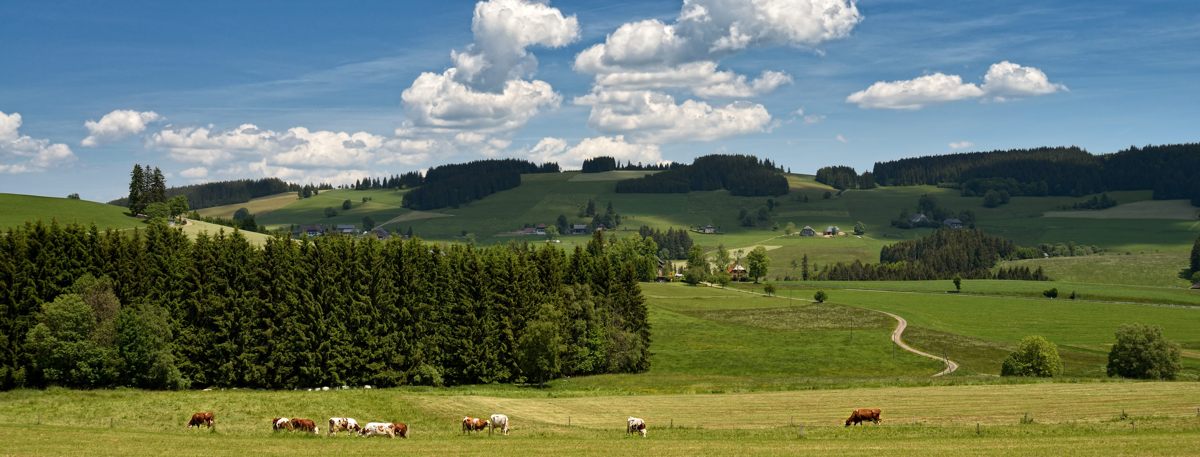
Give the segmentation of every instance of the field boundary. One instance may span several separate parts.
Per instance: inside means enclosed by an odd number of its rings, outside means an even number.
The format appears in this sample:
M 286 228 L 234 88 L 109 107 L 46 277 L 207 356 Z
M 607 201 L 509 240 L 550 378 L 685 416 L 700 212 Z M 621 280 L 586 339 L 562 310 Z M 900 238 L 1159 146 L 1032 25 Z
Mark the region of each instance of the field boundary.
M 940 361 L 946 365 L 946 368 L 939 372 L 931 376 L 934 377 L 940 377 L 954 372 L 960 367 L 957 363 L 945 357 L 940 357 L 914 348 L 903 342 L 902 337 L 903 333 L 907 326 L 907 321 L 900 316 L 889 312 L 882 311 L 866 308 L 859 308 L 884 314 L 889 316 L 897 321 L 897 325 L 891 335 L 892 341 L 905 351 L 924 357 Z M 814 303 L 813 301 L 805 299 L 785 296 L 771 295 L 764 293 L 725 287 L 709 283 L 701 283 L 710 287 L 773 298 L 779 298 L 787 300 L 800 301 L 808 303 Z

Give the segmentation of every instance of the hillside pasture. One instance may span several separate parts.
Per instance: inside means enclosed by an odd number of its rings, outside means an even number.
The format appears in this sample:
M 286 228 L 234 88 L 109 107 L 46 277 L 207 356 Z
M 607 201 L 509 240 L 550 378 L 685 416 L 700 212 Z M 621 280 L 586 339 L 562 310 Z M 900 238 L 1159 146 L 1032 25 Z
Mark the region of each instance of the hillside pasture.
M 1185 220 L 1196 221 L 1200 210 L 1192 205 L 1189 200 L 1149 200 L 1122 204 L 1102 210 L 1083 210 L 1049 211 L 1044 213 L 1044 217 L 1053 218 L 1117 219 L 1162 220 Z
M 298 196 L 295 192 L 287 192 L 258 198 L 245 202 L 200 209 L 196 212 L 205 217 L 214 217 L 231 219 L 236 212 L 242 208 L 246 208 L 252 215 L 259 216 L 283 208 L 300 200 Z
M 48 224 L 56 220 L 60 225 L 77 224 L 85 226 L 94 224 L 100 229 L 127 229 L 144 226 L 144 220 L 129 216 L 127 208 L 84 200 L 0 193 L 0 228 L 17 227 L 25 224 L 39 221 Z
M 211 223 L 189 219 L 185 225 L 178 226 L 185 234 L 194 239 L 201 233 L 205 233 L 211 237 L 223 233 L 226 237 L 235 232 L 233 228 Z M 244 237 L 251 244 L 257 246 L 263 246 L 271 236 L 256 232 L 241 230 L 235 231 Z
M 1027 267 L 1032 269 L 1043 268 L 1047 275 L 1056 281 L 1080 283 L 1137 285 L 1182 288 L 1186 288 L 1192 284 L 1188 280 L 1181 278 L 1179 273 L 1188 263 L 1188 251 L 1180 249 L 1162 252 L 1138 254 L 1114 252 L 1101 255 L 1074 257 L 1059 257 L 1001 262 L 1000 267 Z M 1081 286 L 1088 290 L 1093 286 Z
M 339 224 L 353 224 L 361 228 L 363 218 L 369 216 L 379 225 L 411 211 L 401 207 L 404 190 L 380 189 L 362 190 L 338 189 L 322 191 L 317 195 L 306 199 L 298 199 L 287 205 L 261 215 L 256 215 L 256 221 L 260 224 L 272 229 L 287 228 L 291 225 L 322 224 L 327 226 Z M 325 208 L 333 208 L 336 213 L 334 217 L 325 217 Z M 342 205 L 345 200 L 349 200 L 352 206 L 350 210 L 343 210 Z M 369 198 L 368 202 L 363 202 L 362 198 Z

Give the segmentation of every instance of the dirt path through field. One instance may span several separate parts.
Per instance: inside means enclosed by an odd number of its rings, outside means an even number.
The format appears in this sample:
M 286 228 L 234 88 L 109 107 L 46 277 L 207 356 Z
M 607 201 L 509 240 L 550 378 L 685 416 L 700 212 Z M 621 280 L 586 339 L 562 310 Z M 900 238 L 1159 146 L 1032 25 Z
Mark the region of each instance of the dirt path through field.
M 957 363 L 947 358 L 934 355 L 917 349 L 910 346 L 903 341 L 902 337 L 907 325 L 907 320 L 898 315 L 887 312 L 875 310 L 869 310 L 888 315 L 897 321 L 897 326 L 893 331 L 891 337 L 892 341 L 905 351 L 924 357 L 944 362 L 947 368 L 931 376 L 940 377 L 954 372 L 960 367 Z M 771 297 L 812 303 L 812 301 L 800 298 L 779 296 L 739 289 L 722 287 L 711 283 L 702 283 L 712 287 L 755 295 Z

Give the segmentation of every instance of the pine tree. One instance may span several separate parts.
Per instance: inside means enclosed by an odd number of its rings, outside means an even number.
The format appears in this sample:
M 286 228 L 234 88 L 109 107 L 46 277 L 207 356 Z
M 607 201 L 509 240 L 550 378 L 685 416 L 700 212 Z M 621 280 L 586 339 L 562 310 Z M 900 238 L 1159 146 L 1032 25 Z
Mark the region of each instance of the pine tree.
M 1194 243 L 1191 253 L 1190 262 L 1190 268 L 1193 273 L 1200 272 L 1200 238 L 1198 238 Z
M 143 192 L 143 184 L 145 180 L 143 169 L 139 164 L 135 164 L 131 173 L 128 200 L 128 207 L 133 215 L 141 214 L 144 210 L 146 204 Z
M 160 169 L 155 167 L 152 173 L 148 176 L 150 181 L 146 187 L 147 200 L 146 204 L 153 203 L 166 203 L 166 189 L 165 178 Z

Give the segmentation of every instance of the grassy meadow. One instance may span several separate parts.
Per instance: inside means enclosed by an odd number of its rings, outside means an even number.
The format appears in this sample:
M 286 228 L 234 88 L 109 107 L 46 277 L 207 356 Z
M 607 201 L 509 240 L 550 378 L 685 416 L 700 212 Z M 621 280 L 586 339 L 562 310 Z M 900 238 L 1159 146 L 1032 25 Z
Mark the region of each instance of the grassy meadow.
M 0 193 L 0 228 L 17 227 L 29 222 L 41 221 L 48 224 L 53 220 L 63 225 L 74 223 L 85 225 L 95 224 L 99 229 L 126 229 L 143 226 L 142 220 L 127 215 L 127 208 L 88 201 L 59 198 Z

